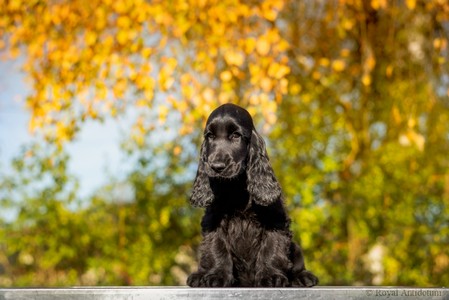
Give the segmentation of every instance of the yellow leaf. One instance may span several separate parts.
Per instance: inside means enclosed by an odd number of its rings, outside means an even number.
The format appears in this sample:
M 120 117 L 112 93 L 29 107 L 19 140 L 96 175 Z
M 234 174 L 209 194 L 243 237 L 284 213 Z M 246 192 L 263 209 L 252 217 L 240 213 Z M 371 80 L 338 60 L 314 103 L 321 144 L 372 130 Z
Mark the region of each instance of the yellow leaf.
M 374 56 L 375 55 L 371 55 L 365 60 L 365 64 L 366 68 L 370 71 L 373 70 L 376 64 L 376 60 Z
M 129 28 L 131 25 L 131 21 L 129 17 L 125 16 L 119 16 L 117 20 L 117 26 L 121 28 Z
M 247 108 L 247 110 L 250 114 L 251 115 L 253 116 L 256 115 L 257 110 L 256 109 L 254 106 L 251 106 Z
M 337 59 L 332 62 L 332 69 L 337 72 L 341 72 L 346 68 L 346 64 L 345 61 L 341 60 L 342 59 Z
M 162 78 L 161 76 L 159 83 L 160 81 L 161 89 L 164 91 L 166 91 L 170 89 L 173 85 L 175 81 L 175 79 L 173 77 L 169 76 L 163 76 Z
M 141 54 L 142 57 L 146 59 L 148 59 L 151 55 L 153 51 L 153 49 L 151 48 L 145 47 L 147 48 L 142 49 Z
M 128 36 L 127 31 L 123 30 L 119 30 L 116 37 L 119 44 L 121 45 L 125 45 L 128 41 Z
M 277 79 L 281 79 L 285 77 L 286 75 L 290 73 L 290 69 L 288 66 L 279 64 L 277 63 L 271 63 L 268 69 L 268 75 L 273 78 Z
M 267 106 L 264 105 L 269 105 L 269 100 L 270 102 L 269 96 L 265 93 L 261 93 L 259 96 L 259 100 L 262 106 L 266 108 Z
M 176 101 L 175 103 L 174 101 L 173 107 L 177 110 L 182 114 L 187 111 L 188 107 L 187 101 Z M 191 97 L 186 97 L 187 99 Z
M 392 75 L 393 73 L 393 67 L 392 65 L 388 65 L 386 69 L 386 75 L 389 79 Z
M 144 138 L 142 134 L 133 133 L 132 136 L 132 138 L 136 144 L 140 147 L 143 147 L 145 142 Z
M 189 99 L 193 97 L 194 93 L 194 88 L 192 86 L 188 85 L 182 85 L 181 90 L 181 92 L 183 96 L 185 99 Z M 180 110 L 181 112 L 184 110 Z
M 407 123 L 408 127 L 412 128 L 416 126 L 416 122 L 417 123 L 415 118 L 412 117 L 408 119 Z
M 261 13 L 264 18 L 270 21 L 274 21 L 276 18 L 278 14 L 278 10 L 277 12 L 269 3 L 269 1 L 264 1 L 262 4 L 262 9 Z
M 119 78 L 116 82 L 113 88 L 113 92 L 115 97 L 118 98 L 123 98 L 125 92 L 127 88 L 127 81 L 123 78 Z
M 175 146 L 173 150 L 173 154 L 176 156 L 179 156 L 182 152 L 182 147 L 180 146 Z
M 272 101 L 269 101 L 268 96 L 265 98 L 266 104 L 264 106 L 265 110 L 270 113 L 275 113 L 277 111 L 278 107 L 276 103 Z
M 323 58 L 319 59 L 319 64 L 324 67 L 328 67 L 330 64 L 330 60 L 327 58 Z
M 371 0 L 371 7 L 375 10 L 377 10 L 381 8 L 384 9 L 386 8 L 388 3 L 387 4 L 387 0 Z
M 9 5 L 8 9 L 9 8 L 11 10 L 19 10 L 21 6 L 22 5 L 23 5 L 22 1 L 17 0 L 14 0 L 7 2 Z
M 202 95 L 203 99 L 207 102 L 212 102 L 214 99 L 215 95 L 214 91 L 210 88 L 206 88 L 202 93 Z
M 406 0 L 405 2 L 407 7 L 411 10 L 413 10 L 416 6 L 416 0 Z
M 87 110 L 87 116 L 88 116 L 93 119 L 95 120 L 96 119 L 99 117 L 97 111 L 93 109 L 92 105 L 89 105 L 88 109 Z
M 344 29 L 349 31 L 352 30 L 355 24 L 355 21 L 351 19 L 345 18 L 343 18 L 341 22 L 342 26 Z
M 270 51 L 270 43 L 266 40 L 268 39 L 261 37 L 263 38 L 259 38 L 256 43 L 256 50 L 260 56 L 266 56 Z
M 247 38 L 244 43 L 245 48 L 244 48 L 246 53 L 252 53 L 254 50 L 256 46 L 256 39 L 252 37 L 248 38 Z
M 216 23 L 216 22 L 211 25 L 213 34 L 217 36 L 223 36 L 226 31 L 226 25 L 223 23 Z
M 97 37 L 97 36 L 96 32 L 92 31 L 87 31 L 85 35 L 86 44 L 89 46 L 93 45 L 94 44 L 95 44 Z
M 290 94 L 294 96 L 299 94 L 301 92 L 302 88 L 300 84 L 296 83 L 295 84 L 291 84 L 289 90 Z
M 264 77 L 260 82 L 260 86 L 264 92 L 268 92 L 267 93 L 271 91 L 273 86 L 272 83 L 271 79 L 267 77 Z
M 349 57 L 351 53 L 351 50 L 349 49 L 345 48 L 341 50 L 340 53 L 341 57 Z
M 20 53 L 20 48 L 18 47 L 13 47 L 11 48 L 10 49 L 9 54 L 12 59 L 14 59 L 18 57 Z
M 226 52 L 224 55 L 224 57 L 226 61 L 229 65 L 234 65 L 239 67 L 243 65 L 244 61 L 244 55 L 240 52 L 234 51 L 233 50 Z
M 228 70 L 221 72 L 220 77 L 221 80 L 225 82 L 227 82 L 231 80 L 232 78 L 232 73 Z
M 179 132 L 180 135 L 187 135 L 191 133 L 192 133 L 194 127 L 190 125 L 184 124 L 183 125 L 178 132 Z
M 279 89 L 280 93 L 284 95 L 288 93 L 288 80 L 286 78 L 282 78 L 279 82 Z
M 126 1 L 115 1 L 114 6 L 115 9 L 117 13 L 125 13 L 127 9 L 127 5 Z
M 149 101 L 145 98 L 141 98 L 136 101 L 136 106 L 139 107 L 147 107 L 149 103 Z
M 218 97 L 220 103 L 224 103 L 231 102 L 232 97 L 233 99 L 233 94 L 229 92 L 221 92 Z
M 176 68 L 178 64 L 176 58 L 172 57 L 165 57 L 162 59 L 162 63 L 164 63 L 164 70 L 168 72 L 168 73 L 172 73 Z
M 280 41 L 275 43 L 276 50 L 280 52 L 283 52 L 289 49 L 290 47 L 290 43 L 285 40 L 280 40 Z
M 419 133 L 412 129 L 409 129 L 406 134 L 407 137 L 410 142 L 415 144 L 419 151 L 423 151 L 424 150 L 425 142 L 425 137 Z
M 159 122 L 161 123 L 165 123 L 169 110 L 166 106 L 160 105 L 158 108 L 159 118 Z
M 277 120 L 277 116 L 273 113 L 271 113 L 266 116 L 266 120 L 269 125 L 273 125 L 275 124 Z
M 443 49 L 443 50 L 445 49 L 447 45 L 447 41 L 443 38 L 435 38 L 433 42 L 433 45 L 435 49 Z
M 259 100 L 259 96 L 257 94 L 253 94 L 249 97 L 249 101 L 250 105 L 254 106 L 258 106 L 260 102 Z
M 56 127 L 56 136 L 58 140 L 58 142 L 65 142 L 71 139 L 71 130 L 66 125 L 59 122 Z
M 398 106 L 393 106 L 392 110 L 392 114 L 393 120 L 394 121 L 396 125 L 400 124 L 402 120 L 401 114 L 398 108 L 396 107 Z
M 249 64 L 249 70 L 252 78 L 256 78 L 260 77 L 261 69 L 260 65 L 256 64 Z
M 363 75 L 361 80 L 364 86 L 370 86 L 372 82 L 371 77 L 369 74 L 365 74 Z

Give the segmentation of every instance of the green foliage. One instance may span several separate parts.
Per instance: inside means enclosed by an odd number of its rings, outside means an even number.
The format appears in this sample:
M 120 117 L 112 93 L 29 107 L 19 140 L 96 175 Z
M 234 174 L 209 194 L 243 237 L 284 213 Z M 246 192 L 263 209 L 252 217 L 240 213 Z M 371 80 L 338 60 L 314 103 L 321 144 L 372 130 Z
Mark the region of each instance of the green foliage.
M 199 228 L 199 215 L 186 205 L 188 185 L 184 182 L 173 182 L 139 165 L 122 183 L 114 181 L 94 194 L 88 203 L 75 203 L 76 184 L 71 184 L 72 178 L 67 176 L 67 163 L 69 158 L 62 153 L 53 152 L 34 145 L 32 156 L 14 161 L 15 175 L 6 179 L 2 185 L 1 206 L 18 210 L 18 217 L 12 222 L 3 222 L 0 229 L 1 247 L 0 263 L 4 269 L 0 276 L 1 286 L 15 285 L 20 286 L 52 286 L 80 284 L 87 285 L 137 285 L 160 284 L 169 285 L 184 284 L 185 278 L 192 268 L 194 264 L 192 247 L 198 242 Z M 50 155 L 51 163 L 48 156 L 41 156 L 42 152 Z M 72 186 L 75 190 L 68 190 Z

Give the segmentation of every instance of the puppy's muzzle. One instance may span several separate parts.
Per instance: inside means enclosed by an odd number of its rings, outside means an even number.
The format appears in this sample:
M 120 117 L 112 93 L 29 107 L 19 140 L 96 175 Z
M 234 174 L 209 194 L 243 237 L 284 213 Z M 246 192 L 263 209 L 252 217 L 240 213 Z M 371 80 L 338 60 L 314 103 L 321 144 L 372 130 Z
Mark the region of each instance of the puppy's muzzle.
M 214 162 L 210 164 L 211 169 L 218 174 L 221 174 L 226 168 L 226 164 L 223 162 Z

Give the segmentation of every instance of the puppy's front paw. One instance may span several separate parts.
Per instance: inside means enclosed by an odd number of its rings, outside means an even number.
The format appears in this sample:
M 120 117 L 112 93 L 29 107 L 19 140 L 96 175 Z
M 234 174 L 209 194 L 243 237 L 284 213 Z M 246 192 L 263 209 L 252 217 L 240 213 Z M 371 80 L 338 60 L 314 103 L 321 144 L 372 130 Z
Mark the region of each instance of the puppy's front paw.
M 319 282 L 318 278 L 312 273 L 310 271 L 304 270 L 303 271 L 296 273 L 293 275 L 292 284 L 293 287 L 311 287 L 317 285 Z
M 233 281 L 233 277 L 227 274 L 224 274 L 225 272 L 222 273 L 220 272 L 216 273 L 211 273 L 204 275 L 201 282 L 203 287 L 228 287 L 232 286 Z
M 187 279 L 187 285 L 191 287 L 201 287 L 201 285 L 202 279 L 204 275 L 205 274 L 196 272 L 189 275 Z
M 255 285 L 259 287 L 284 287 L 288 286 L 288 278 L 282 274 L 259 274 L 261 275 L 256 275 L 256 280 Z

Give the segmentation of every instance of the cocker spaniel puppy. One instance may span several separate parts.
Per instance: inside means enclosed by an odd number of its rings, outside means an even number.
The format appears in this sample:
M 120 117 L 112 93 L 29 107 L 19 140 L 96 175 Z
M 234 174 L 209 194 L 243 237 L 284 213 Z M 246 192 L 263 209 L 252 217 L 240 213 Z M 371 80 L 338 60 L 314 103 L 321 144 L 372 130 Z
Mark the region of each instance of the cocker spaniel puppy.
M 305 268 L 302 252 L 299 246 L 292 241 L 292 234 L 289 228 L 290 220 L 284 208 L 282 192 L 269 161 L 262 137 L 256 132 L 251 116 L 244 108 L 231 104 L 225 104 L 214 110 L 208 118 L 204 134 L 204 141 L 201 147 L 201 158 L 190 201 L 193 206 L 207 208 L 201 223 L 203 238 L 200 248 L 200 258 L 198 271 L 191 274 L 186 281 L 190 287 L 312 287 L 318 283 L 317 277 Z

